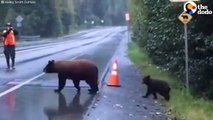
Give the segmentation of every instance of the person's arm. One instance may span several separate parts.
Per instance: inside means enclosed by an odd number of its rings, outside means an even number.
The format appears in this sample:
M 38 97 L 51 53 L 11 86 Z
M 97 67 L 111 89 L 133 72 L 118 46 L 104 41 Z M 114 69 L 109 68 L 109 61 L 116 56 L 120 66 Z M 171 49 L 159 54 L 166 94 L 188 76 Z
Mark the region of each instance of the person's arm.
M 6 30 L 2 31 L 2 33 L 0 33 L 0 36 L 4 37 L 6 33 Z
M 10 32 L 12 29 L 12 28 L 8 30 L 4 33 L 3 32 L 3 37 L 7 37 L 7 36 Z

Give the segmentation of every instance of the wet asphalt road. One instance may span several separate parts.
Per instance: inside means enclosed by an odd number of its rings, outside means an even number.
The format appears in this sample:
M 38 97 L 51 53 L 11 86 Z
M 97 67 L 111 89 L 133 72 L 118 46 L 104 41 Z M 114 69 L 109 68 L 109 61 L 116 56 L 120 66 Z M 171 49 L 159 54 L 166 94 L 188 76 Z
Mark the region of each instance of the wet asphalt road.
M 41 46 L 37 45 L 36 47 L 27 49 L 23 48 L 23 49 L 17 52 L 16 59 L 17 62 L 15 70 L 5 70 L 5 61 L 4 56 L 0 53 L 0 91 L 1 93 L 10 88 L 42 72 L 43 67 L 47 64 L 48 60 L 79 59 L 83 58 L 91 60 L 97 64 L 99 69 L 99 80 L 101 80 L 105 69 L 112 56 L 113 56 L 126 30 L 126 27 L 116 27 L 114 28 L 98 29 L 81 34 L 78 36 L 72 37 L 66 36 L 66 41 L 50 44 L 46 44 L 45 46 Z M 68 81 L 66 87 L 62 92 L 62 94 L 57 94 L 52 91 L 57 88 L 58 84 L 56 74 L 45 74 L 37 79 L 22 87 L 0 98 L 0 120 L 82 120 L 85 112 L 86 112 L 94 97 L 88 94 L 88 86 L 82 80 L 81 85 L 82 89 L 80 94 L 77 93 L 71 81 Z

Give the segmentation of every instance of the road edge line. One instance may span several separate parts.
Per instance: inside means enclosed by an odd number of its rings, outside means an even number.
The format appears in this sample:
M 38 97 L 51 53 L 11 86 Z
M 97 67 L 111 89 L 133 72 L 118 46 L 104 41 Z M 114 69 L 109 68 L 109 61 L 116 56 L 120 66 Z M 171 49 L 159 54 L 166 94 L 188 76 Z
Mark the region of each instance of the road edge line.
M 99 84 L 99 88 L 102 88 L 104 84 L 104 81 L 105 79 L 108 74 L 108 72 L 110 68 L 110 63 L 111 63 L 112 59 L 109 60 L 111 61 L 107 63 L 107 64 L 102 75 L 100 80 L 101 80 Z

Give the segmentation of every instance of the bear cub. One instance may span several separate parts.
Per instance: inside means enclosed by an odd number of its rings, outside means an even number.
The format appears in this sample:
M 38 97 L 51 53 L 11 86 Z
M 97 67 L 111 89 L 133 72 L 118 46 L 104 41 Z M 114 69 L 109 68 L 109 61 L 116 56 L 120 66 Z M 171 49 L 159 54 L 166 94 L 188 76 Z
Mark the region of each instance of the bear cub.
M 169 101 L 170 99 L 170 89 L 171 89 L 168 84 L 167 82 L 160 80 L 152 79 L 150 76 L 150 75 L 146 76 L 145 76 L 142 81 L 143 81 L 143 85 L 144 83 L 147 87 L 147 91 L 145 95 L 142 97 L 147 98 L 151 93 L 154 97 L 154 99 L 157 99 L 157 93 L 164 97 L 165 99 L 165 100 Z

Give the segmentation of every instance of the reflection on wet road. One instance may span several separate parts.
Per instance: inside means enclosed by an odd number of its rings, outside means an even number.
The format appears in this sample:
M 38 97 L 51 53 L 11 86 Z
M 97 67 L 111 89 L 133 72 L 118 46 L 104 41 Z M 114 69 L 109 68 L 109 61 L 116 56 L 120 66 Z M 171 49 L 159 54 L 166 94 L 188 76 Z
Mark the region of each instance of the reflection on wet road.
M 22 90 L 18 90 L 14 92 L 12 92 L 8 94 L 2 98 L 0 98 L 0 107 L 1 105 L 0 113 L 3 113 L 0 117 L 1 120 L 70 120 L 70 118 L 74 119 L 75 120 L 82 120 L 83 116 L 91 102 L 94 96 L 93 96 L 89 94 L 88 93 L 87 89 L 82 89 L 82 90 L 79 94 L 75 89 L 71 88 L 68 88 L 64 89 L 62 93 L 58 94 L 54 93 L 52 88 L 25 86 L 24 88 L 23 86 L 24 91 Z M 28 96 L 31 95 L 30 97 Z
M 94 95 L 87 96 L 89 97 L 84 100 L 87 100 L 81 103 L 80 99 L 81 95 L 80 92 L 77 92 L 70 102 L 68 104 L 64 95 L 65 94 L 58 94 L 58 108 L 54 109 L 55 108 L 44 108 L 44 113 L 48 116 L 48 120 L 52 120 L 54 118 L 66 120 L 70 120 L 70 118 L 75 119 L 83 120 L 83 114 L 81 113 L 85 113 L 86 109 L 87 111 L 87 105 L 88 107 L 91 103 L 94 96 Z

